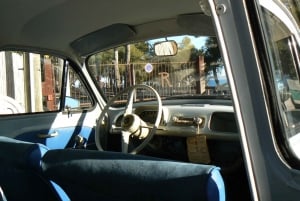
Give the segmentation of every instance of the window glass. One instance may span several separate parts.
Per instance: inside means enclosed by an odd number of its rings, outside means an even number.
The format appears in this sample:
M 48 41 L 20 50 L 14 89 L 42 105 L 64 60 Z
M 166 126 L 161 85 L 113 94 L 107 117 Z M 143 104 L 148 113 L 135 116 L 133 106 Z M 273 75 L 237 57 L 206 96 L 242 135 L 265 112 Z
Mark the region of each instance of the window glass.
M 180 35 L 172 37 L 160 38 L 128 44 L 117 47 L 97 53 L 89 57 L 87 65 L 91 74 L 97 81 L 104 95 L 109 99 L 127 87 L 140 84 L 146 84 L 156 89 L 162 99 L 191 98 L 195 98 L 201 96 L 217 96 L 221 98 L 231 98 L 231 93 L 227 82 L 227 78 L 221 56 L 218 47 L 216 38 L 212 37 L 188 35 Z M 154 44 L 162 44 L 167 41 L 175 41 L 178 49 L 174 55 L 161 55 L 155 54 Z M 137 91 L 135 101 L 141 101 L 150 100 L 155 97 L 141 89 L 141 91 Z M 126 101 L 127 98 L 125 94 L 119 102 L 121 103 Z
M 0 52 L 0 114 L 31 113 L 36 112 L 53 111 L 58 110 L 58 103 L 60 99 L 62 79 L 63 64 L 63 60 L 53 56 L 22 52 L 4 51 L 6 52 Z
M 79 110 L 88 108 L 92 107 L 92 101 L 85 86 L 84 85 L 78 75 L 73 69 L 74 68 L 69 68 L 68 71 L 67 81 L 66 92 L 65 107 L 63 108 L 70 109 L 79 109 Z
M 273 79 L 277 95 L 278 102 L 284 124 L 284 137 L 289 143 L 289 148 L 300 160 L 300 100 L 299 59 L 299 39 L 297 43 L 297 36 L 292 30 L 290 18 L 283 15 L 279 18 L 272 12 L 277 6 L 269 4 L 269 7 L 265 5 L 262 9 L 262 13 L 265 30 L 264 31 L 267 42 L 273 75 Z M 281 6 L 286 6 L 294 16 L 295 22 L 299 21 L 298 20 L 299 7 L 292 1 L 284 1 L 285 4 L 278 4 Z M 299 23 L 295 26 L 299 26 Z
M 61 94 L 63 86 L 63 78 L 64 60 L 55 56 L 17 51 L 4 51 L 0 53 L 0 115 L 41 112 L 58 111 L 62 100 Z M 88 96 L 85 89 L 82 85 L 80 80 L 73 70 L 70 67 L 67 75 L 69 83 L 66 87 L 66 93 L 68 96 L 65 101 L 65 106 L 71 107 L 84 108 L 91 106 L 91 100 Z

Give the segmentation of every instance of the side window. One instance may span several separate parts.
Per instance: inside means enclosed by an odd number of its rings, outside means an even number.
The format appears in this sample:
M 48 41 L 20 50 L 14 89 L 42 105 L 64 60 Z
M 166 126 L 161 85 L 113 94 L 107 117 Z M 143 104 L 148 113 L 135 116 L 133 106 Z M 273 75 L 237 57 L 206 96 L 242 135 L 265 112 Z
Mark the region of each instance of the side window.
M 74 68 L 69 67 L 68 70 L 67 78 L 66 95 L 65 104 L 64 108 L 66 109 L 79 110 L 86 109 L 92 107 L 92 101 L 89 95 L 87 90 L 78 75 L 73 69 Z
M 300 83 L 299 42 L 297 44 L 295 32 L 293 34 L 291 27 L 287 27 L 288 22 L 284 22 L 266 9 L 262 9 L 265 26 L 265 34 L 268 41 L 269 56 L 273 74 L 275 88 L 277 92 L 277 96 L 279 107 L 281 110 L 281 114 L 284 124 L 284 137 L 289 143 L 288 149 L 300 160 L 300 123 L 299 125 L 300 117 Z
M 59 111 L 62 100 L 61 96 L 63 87 L 63 80 L 64 60 L 55 56 L 24 52 L 16 51 L 2 51 L 0 54 L 0 115 L 28 113 Z M 84 108 L 92 106 L 91 101 L 85 89 L 81 84 L 80 80 L 73 70 L 69 67 L 68 76 L 69 85 L 65 87 L 67 96 L 65 102 L 69 107 Z

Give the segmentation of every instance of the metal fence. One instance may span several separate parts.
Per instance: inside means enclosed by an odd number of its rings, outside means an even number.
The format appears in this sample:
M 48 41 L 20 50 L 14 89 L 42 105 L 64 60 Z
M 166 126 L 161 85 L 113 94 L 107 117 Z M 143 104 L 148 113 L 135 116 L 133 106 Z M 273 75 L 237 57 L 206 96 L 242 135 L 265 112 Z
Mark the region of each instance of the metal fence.
M 129 86 L 140 84 L 147 84 L 157 90 L 161 97 L 184 94 L 192 94 L 201 93 L 200 78 L 200 70 L 198 62 L 159 62 L 155 63 L 145 63 L 123 64 L 103 64 L 91 66 L 94 72 L 93 73 L 100 87 L 107 97 L 111 97 L 125 88 Z M 152 95 L 142 91 L 138 92 L 138 94 L 141 99 L 151 98 Z

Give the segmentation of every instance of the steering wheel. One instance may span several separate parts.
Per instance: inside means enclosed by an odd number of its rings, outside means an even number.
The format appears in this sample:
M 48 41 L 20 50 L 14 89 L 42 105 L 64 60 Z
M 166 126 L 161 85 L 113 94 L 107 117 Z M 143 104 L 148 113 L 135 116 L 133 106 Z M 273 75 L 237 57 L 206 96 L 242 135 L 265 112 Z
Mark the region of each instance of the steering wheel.
M 156 90 L 150 86 L 146 85 L 135 85 L 125 89 L 113 97 L 108 101 L 101 114 L 98 120 L 97 127 L 95 135 L 95 139 L 96 145 L 98 150 L 103 150 L 101 143 L 101 139 L 106 139 L 100 135 L 108 135 L 108 132 L 100 134 L 100 127 L 105 125 L 104 117 L 108 117 L 108 111 L 114 102 L 119 99 L 122 95 L 126 93 L 128 94 L 128 99 L 124 111 L 125 111 L 121 122 L 121 128 L 115 128 L 121 130 L 122 135 L 121 142 L 122 148 L 122 152 L 125 153 L 135 154 L 142 150 L 149 142 L 153 137 L 157 128 L 158 128 L 162 115 L 162 104 L 160 96 Z M 136 114 L 134 114 L 133 109 L 133 104 L 137 89 L 145 89 L 149 91 L 153 92 L 157 100 L 158 105 L 158 109 L 156 118 L 154 126 L 150 126 L 145 122 Z M 130 138 L 134 137 L 138 137 L 141 141 L 141 143 L 129 152 L 128 147 L 130 142 Z

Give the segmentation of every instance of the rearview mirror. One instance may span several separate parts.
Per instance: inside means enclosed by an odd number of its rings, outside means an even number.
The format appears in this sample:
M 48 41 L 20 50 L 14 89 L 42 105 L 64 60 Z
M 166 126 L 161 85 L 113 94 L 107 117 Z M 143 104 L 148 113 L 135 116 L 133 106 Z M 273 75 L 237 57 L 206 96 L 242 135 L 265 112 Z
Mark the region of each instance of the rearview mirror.
M 155 55 L 156 54 L 158 56 L 173 56 L 177 54 L 177 49 L 178 51 L 177 44 L 175 41 L 162 41 L 164 42 L 159 42 L 154 44 Z

